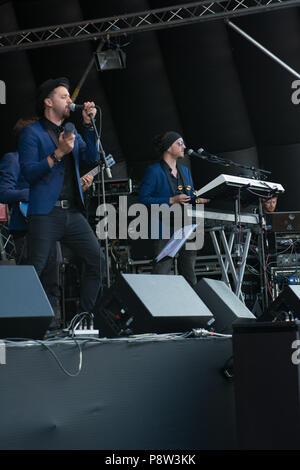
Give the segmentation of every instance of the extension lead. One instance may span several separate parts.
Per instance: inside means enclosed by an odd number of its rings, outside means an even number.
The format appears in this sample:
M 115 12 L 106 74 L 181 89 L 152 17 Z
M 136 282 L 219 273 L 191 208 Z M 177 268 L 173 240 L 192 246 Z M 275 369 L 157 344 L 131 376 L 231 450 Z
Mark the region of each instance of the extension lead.
M 99 331 L 98 329 L 94 329 L 93 314 L 89 314 L 85 312 L 82 312 L 82 313 L 75 316 L 71 323 L 75 320 L 81 318 L 73 328 L 69 326 L 69 336 L 74 337 L 98 337 L 99 335 Z
M 76 329 L 78 330 L 70 331 L 69 330 L 69 335 L 73 337 L 79 337 L 77 336 L 86 337 L 98 337 L 99 335 L 99 330 L 91 329 Z
M 84 321 L 80 321 L 78 326 L 80 327 L 78 328 L 75 327 L 73 330 L 70 330 L 70 336 L 75 337 L 92 337 L 99 336 L 99 330 L 95 329 L 94 328 L 93 321 L 91 321 L 89 327 L 87 326 L 87 322 L 86 320 Z

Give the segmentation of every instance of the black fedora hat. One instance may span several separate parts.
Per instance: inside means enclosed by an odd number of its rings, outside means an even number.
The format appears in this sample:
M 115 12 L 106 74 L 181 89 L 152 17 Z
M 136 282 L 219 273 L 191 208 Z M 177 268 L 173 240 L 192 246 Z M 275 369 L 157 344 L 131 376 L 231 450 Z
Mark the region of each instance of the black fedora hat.
M 44 99 L 47 98 L 52 91 L 59 86 L 65 86 L 68 90 L 70 85 L 69 80 L 65 77 L 62 77 L 54 79 L 51 78 L 42 83 L 38 89 L 37 93 L 36 102 L 36 109 L 38 116 L 42 116 L 44 111 Z

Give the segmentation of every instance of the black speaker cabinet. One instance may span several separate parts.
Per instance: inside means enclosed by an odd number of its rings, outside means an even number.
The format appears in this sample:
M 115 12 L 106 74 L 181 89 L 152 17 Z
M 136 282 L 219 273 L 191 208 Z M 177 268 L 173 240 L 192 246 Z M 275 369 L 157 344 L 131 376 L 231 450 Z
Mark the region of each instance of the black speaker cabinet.
M 244 450 L 300 450 L 300 392 L 299 388 L 300 378 L 300 330 L 298 321 L 292 322 L 264 322 L 252 324 L 233 325 L 233 367 L 237 422 L 237 430 L 239 449 Z
M 283 290 L 278 296 L 270 305 L 266 313 L 261 318 L 262 321 L 271 321 L 275 319 L 279 319 L 284 321 L 289 316 L 289 312 L 291 312 L 294 318 L 300 319 L 300 285 L 287 285 Z
M 8 338 L 42 339 L 54 315 L 53 311 L 37 274 L 33 266 L 0 266 L 0 335 L 1 339 Z
M 202 278 L 196 285 L 194 288 L 196 292 L 212 313 L 215 319 L 214 328 L 216 332 L 227 332 L 232 331 L 232 324 L 236 321 L 249 321 L 257 319 L 245 305 L 223 281 L 207 278 Z
M 212 314 L 193 289 L 182 276 L 168 275 L 138 274 L 121 274 L 102 300 L 95 318 L 95 325 L 100 331 L 100 335 L 104 334 L 109 336 L 119 335 L 127 331 L 132 334 L 183 332 L 188 331 L 194 328 L 205 327 L 214 320 Z M 106 324 L 110 324 L 111 330 L 110 335 Z

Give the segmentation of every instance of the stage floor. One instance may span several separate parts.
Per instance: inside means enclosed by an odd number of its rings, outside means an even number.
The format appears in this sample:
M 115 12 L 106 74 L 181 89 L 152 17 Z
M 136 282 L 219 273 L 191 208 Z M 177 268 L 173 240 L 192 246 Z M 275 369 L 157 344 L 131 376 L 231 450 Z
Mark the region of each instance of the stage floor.
M 92 339 L 75 341 L 71 338 L 42 341 L 6 342 L 2 343 L 2 363 L 0 367 L 1 382 L 0 397 L 0 449 L 66 449 L 140 450 L 183 449 L 236 449 L 235 407 L 233 383 L 224 376 L 223 368 L 232 355 L 231 338 L 186 338 L 176 335 L 148 335 L 121 339 Z

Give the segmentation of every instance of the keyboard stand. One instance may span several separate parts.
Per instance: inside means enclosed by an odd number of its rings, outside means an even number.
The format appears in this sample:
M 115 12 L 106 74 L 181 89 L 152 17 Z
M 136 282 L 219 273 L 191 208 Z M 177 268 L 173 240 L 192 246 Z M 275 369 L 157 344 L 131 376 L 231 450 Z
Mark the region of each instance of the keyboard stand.
M 0 229 L 0 260 L 7 260 L 7 257 L 4 244 L 3 241 L 3 237 Z
M 225 228 L 221 226 L 219 227 L 215 227 L 208 230 L 210 234 L 214 247 L 221 269 L 222 279 L 230 289 L 234 291 L 236 296 L 244 302 L 244 296 L 241 290 L 245 271 L 250 244 L 252 234 L 250 229 L 240 229 L 242 233 L 246 234 L 245 241 L 243 248 L 243 252 L 241 257 L 239 256 L 238 264 L 237 268 L 234 264 L 232 249 L 233 249 L 235 238 L 239 236 L 239 231 L 235 230 L 230 232 L 229 238 L 226 239 Z M 231 285 L 228 270 L 231 273 L 233 281 L 233 288 Z M 220 242 L 222 243 L 225 254 L 225 260 L 221 250 Z M 242 246 L 238 243 L 239 251 Z M 220 241 L 218 239 L 217 234 L 219 235 Z
M 234 285 L 233 289 L 238 297 L 244 301 L 241 290 L 252 233 L 250 229 L 243 229 L 241 225 L 249 223 L 258 228 L 258 252 L 260 263 L 261 299 L 263 312 L 269 304 L 264 240 L 264 222 L 262 206 L 262 198 L 266 198 L 283 193 L 284 189 L 281 184 L 255 179 L 257 178 L 247 178 L 230 175 L 221 174 L 216 178 L 198 191 L 196 193 L 196 197 L 203 197 L 217 201 L 226 199 L 234 201 L 234 217 L 223 219 L 232 223 L 234 225 L 227 241 L 224 227 L 219 227 L 208 229 L 212 239 L 214 247 L 222 272 L 222 279 L 231 289 L 228 273 L 228 269 L 231 272 Z M 259 212 L 256 216 L 256 222 L 250 220 L 246 221 L 244 216 L 241 212 L 241 205 L 247 205 L 254 202 L 257 203 L 257 199 L 259 204 Z M 243 251 L 241 247 L 241 240 L 238 238 L 237 245 L 239 250 L 237 267 L 234 266 L 232 251 L 233 245 L 236 235 L 240 236 L 241 233 L 246 233 Z M 225 253 L 225 262 L 224 264 L 220 246 L 216 235 L 219 234 Z M 216 217 L 219 221 L 223 215 L 220 213 L 221 216 Z

